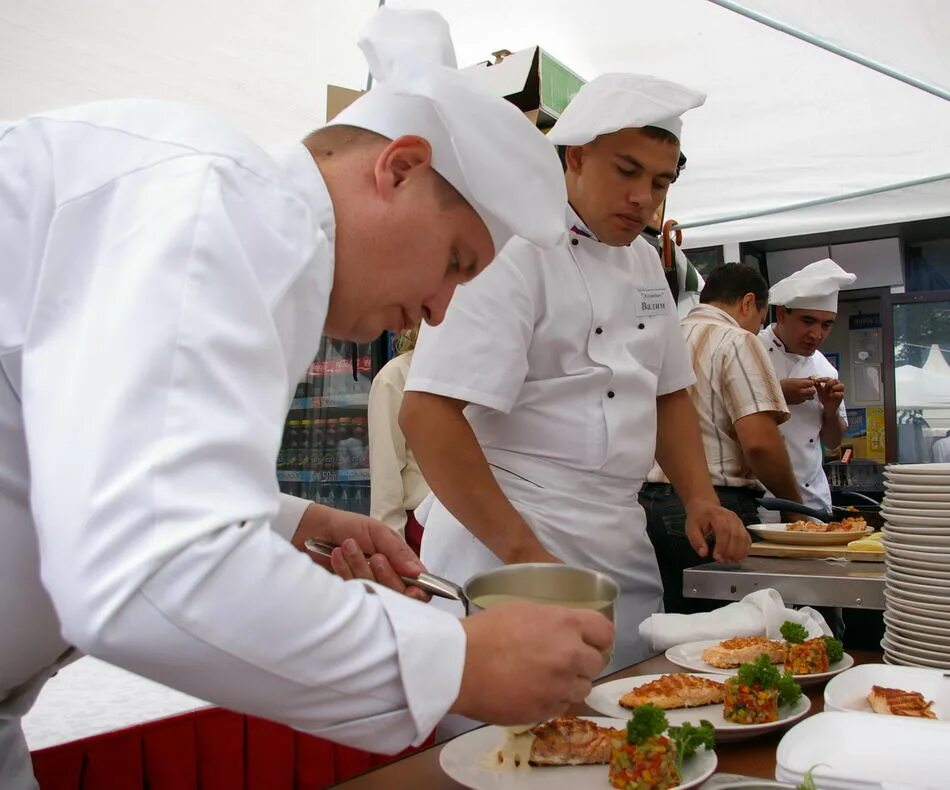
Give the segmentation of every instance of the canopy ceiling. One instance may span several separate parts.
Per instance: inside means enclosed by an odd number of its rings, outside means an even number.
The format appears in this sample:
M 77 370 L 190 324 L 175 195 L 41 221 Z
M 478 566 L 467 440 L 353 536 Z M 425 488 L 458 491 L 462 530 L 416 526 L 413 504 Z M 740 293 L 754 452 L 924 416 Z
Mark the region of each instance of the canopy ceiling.
M 433 7 L 451 24 L 460 65 L 483 60 L 500 47 L 514 50 L 539 44 L 586 79 L 606 71 L 637 71 L 665 77 L 708 92 L 707 105 L 686 115 L 683 143 L 689 166 L 670 194 L 667 216 L 689 223 L 857 192 L 950 172 L 950 103 L 703 0 L 589 0 L 585 4 L 560 0 L 388 0 L 392 7 Z M 0 0 L 0 117 L 12 118 L 51 107 L 105 98 L 153 96 L 207 105 L 266 146 L 300 137 L 323 120 L 325 84 L 364 87 L 366 68 L 354 42 L 356 31 L 378 4 L 373 0 L 277 0 L 265 4 L 249 0 L 139 0 L 133 4 L 121 0 Z M 950 89 L 950 3 L 934 0 L 745 0 L 744 4 L 945 90 Z M 950 179 L 824 206 L 686 230 L 686 246 L 768 238 L 950 215 Z

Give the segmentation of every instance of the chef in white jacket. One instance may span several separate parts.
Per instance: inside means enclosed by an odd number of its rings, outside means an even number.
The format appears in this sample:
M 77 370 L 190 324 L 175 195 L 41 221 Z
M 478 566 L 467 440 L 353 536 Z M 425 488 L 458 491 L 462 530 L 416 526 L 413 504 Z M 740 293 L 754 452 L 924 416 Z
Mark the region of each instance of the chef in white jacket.
M 557 160 L 542 137 L 513 107 L 470 86 L 460 73 L 435 63 L 395 59 L 428 29 L 439 53 L 452 50 L 444 20 L 430 12 L 389 12 L 373 19 L 362 42 L 378 84 L 327 128 L 275 159 L 203 113 L 162 102 L 113 102 L 46 113 L 0 127 L 0 788 L 35 788 L 19 721 L 50 674 L 81 650 L 201 698 L 364 748 L 392 752 L 423 739 L 446 711 L 472 709 L 504 724 L 549 715 L 586 694 L 613 634 L 607 619 L 562 609 L 516 606 L 459 621 L 370 580 L 404 589 L 394 572 L 416 575 L 420 564 L 391 529 L 365 518 L 278 496 L 274 468 L 283 420 L 296 382 L 317 349 L 321 333 L 364 341 L 423 319 L 438 324 L 456 285 L 479 272 L 513 233 L 550 245 L 563 235 L 564 194 Z M 334 577 L 295 548 L 310 534 L 343 545 L 334 554 Z
M 638 623 L 662 608 L 662 585 L 637 494 L 656 455 L 689 506 L 688 530 L 697 552 L 708 554 L 706 538 L 714 536 L 717 559 L 743 558 L 750 541 L 736 515 L 721 508 L 708 477 L 697 419 L 685 390 L 695 379 L 678 324 L 676 310 L 656 250 L 639 235 L 678 174 L 682 113 L 703 103 L 704 95 L 657 78 L 609 73 L 583 86 L 547 137 L 553 144 L 565 146 L 568 241 L 548 251 L 515 239 L 482 278 L 460 290 L 440 327 L 423 327 L 406 387 L 400 422 L 435 496 L 424 524 L 422 559 L 434 572 L 456 578 L 505 563 L 562 561 L 603 571 L 620 583 L 614 668 L 646 658 L 651 650 L 638 636 Z
M 838 373 L 819 349 L 828 336 L 836 319 L 839 289 L 854 282 L 857 275 L 846 272 L 829 258 L 812 263 L 777 283 L 770 289 L 769 302 L 776 306 L 776 321 L 761 331 L 759 337 L 774 367 L 790 410 L 790 418 L 778 427 L 785 439 L 793 470 L 799 485 L 803 504 L 829 511 L 832 503 L 828 481 L 823 469 L 823 447 L 833 449 L 839 446 L 847 423 L 844 386 L 838 378 Z

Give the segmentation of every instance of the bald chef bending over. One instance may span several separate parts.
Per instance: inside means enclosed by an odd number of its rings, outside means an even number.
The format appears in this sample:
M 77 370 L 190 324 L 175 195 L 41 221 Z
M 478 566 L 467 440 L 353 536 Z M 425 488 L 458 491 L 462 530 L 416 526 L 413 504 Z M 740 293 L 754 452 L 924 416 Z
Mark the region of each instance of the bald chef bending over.
M 708 554 L 707 537 L 715 539 L 714 556 L 729 561 L 746 556 L 750 538 L 736 515 L 721 508 L 708 476 L 697 419 L 685 388 L 695 380 L 657 252 L 639 235 L 677 176 L 683 113 L 704 103 L 704 95 L 663 80 L 629 74 L 606 74 L 583 86 L 547 137 L 553 144 L 564 145 L 569 203 L 564 221 L 570 240 L 548 251 L 518 239 L 509 244 L 485 276 L 460 291 L 441 326 L 423 328 L 410 371 L 401 416 L 404 433 L 436 498 L 426 518 L 422 558 L 437 573 L 462 580 L 478 570 L 519 562 L 565 562 L 604 571 L 620 584 L 615 668 L 646 658 L 650 649 L 638 636 L 638 623 L 662 608 L 663 587 L 637 495 L 656 453 L 687 506 L 687 534 L 700 555 Z
M 384 12 L 371 23 L 362 42 L 378 85 L 325 128 L 276 159 L 209 117 L 178 106 L 154 102 L 113 102 L 48 113 L 0 126 L 0 628 L 0 788 L 36 788 L 19 722 L 47 678 L 78 649 L 203 699 L 360 747 L 392 752 L 423 739 L 449 709 L 502 724 L 548 717 L 585 696 L 613 637 L 610 622 L 597 613 L 521 604 L 459 620 L 368 580 L 405 588 L 395 574 L 417 575 L 422 567 L 397 535 L 376 521 L 289 499 L 280 513 L 274 463 L 293 387 L 316 352 L 321 332 L 363 342 L 421 319 L 439 323 L 456 286 L 479 273 L 514 233 L 546 246 L 562 237 L 565 196 L 556 155 L 517 109 L 472 87 L 454 68 L 397 58 L 399 50 L 453 54 L 446 23 L 432 12 Z M 349 582 L 329 574 L 293 547 L 311 535 L 342 544 L 331 563 Z M 434 43 L 429 50 L 418 41 L 428 29 Z

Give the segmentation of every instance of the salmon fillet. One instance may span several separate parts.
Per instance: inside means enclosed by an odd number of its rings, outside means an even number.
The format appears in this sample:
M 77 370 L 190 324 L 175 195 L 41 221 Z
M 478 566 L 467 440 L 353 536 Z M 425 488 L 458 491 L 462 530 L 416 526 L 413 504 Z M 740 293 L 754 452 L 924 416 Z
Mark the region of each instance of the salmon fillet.
M 702 660 L 715 667 L 722 668 L 730 668 L 737 667 L 744 663 L 753 662 L 762 654 L 767 655 L 772 663 L 783 663 L 786 657 L 787 649 L 784 642 L 770 640 L 760 636 L 752 637 L 738 637 L 726 640 L 717 645 L 705 649 L 702 654 Z
M 645 704 L 653 704 L 664 709 L 686 708 L 721 703 L 724 697 L 723 683 L 683 673 L 667 675 L 638 687 L 625 694 L 619 701 L 622 707 L 632 708 Z
M 934 719 L 938 718 L 932 710 L 933 701 L 926 701 L 922 694 L 916 691 L 911 691 L 882 687 L 874 685 L 867 698 L 873 711 L 877 713 Z
M 561 716 L 544 723 L 532 729 L 535 738 L 532 744 L 529 761 L 530 765 L 572 765 L 607 764 L 610 760 L 613 741 L 626 739 L 624 730 L 601 727 L 593 722 L 571 716 Z

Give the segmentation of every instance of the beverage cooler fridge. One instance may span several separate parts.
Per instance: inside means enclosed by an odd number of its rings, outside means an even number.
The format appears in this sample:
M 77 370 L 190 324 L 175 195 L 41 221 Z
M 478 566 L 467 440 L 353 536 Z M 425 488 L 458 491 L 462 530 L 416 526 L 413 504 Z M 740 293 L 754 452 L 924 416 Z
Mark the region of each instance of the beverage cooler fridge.
M 354 356 L 353 344 L 324 337 L 321 341 L 320 351 L 299 383 L 285 423 L 283 438 L 277 461 L 277 476 L 281 491 L 340 509 L 370 514 L 370 483 L 367 416 L 368 398 L 372 377 L 386 360 L 386 335 L 371 344 L 357 344 Z

